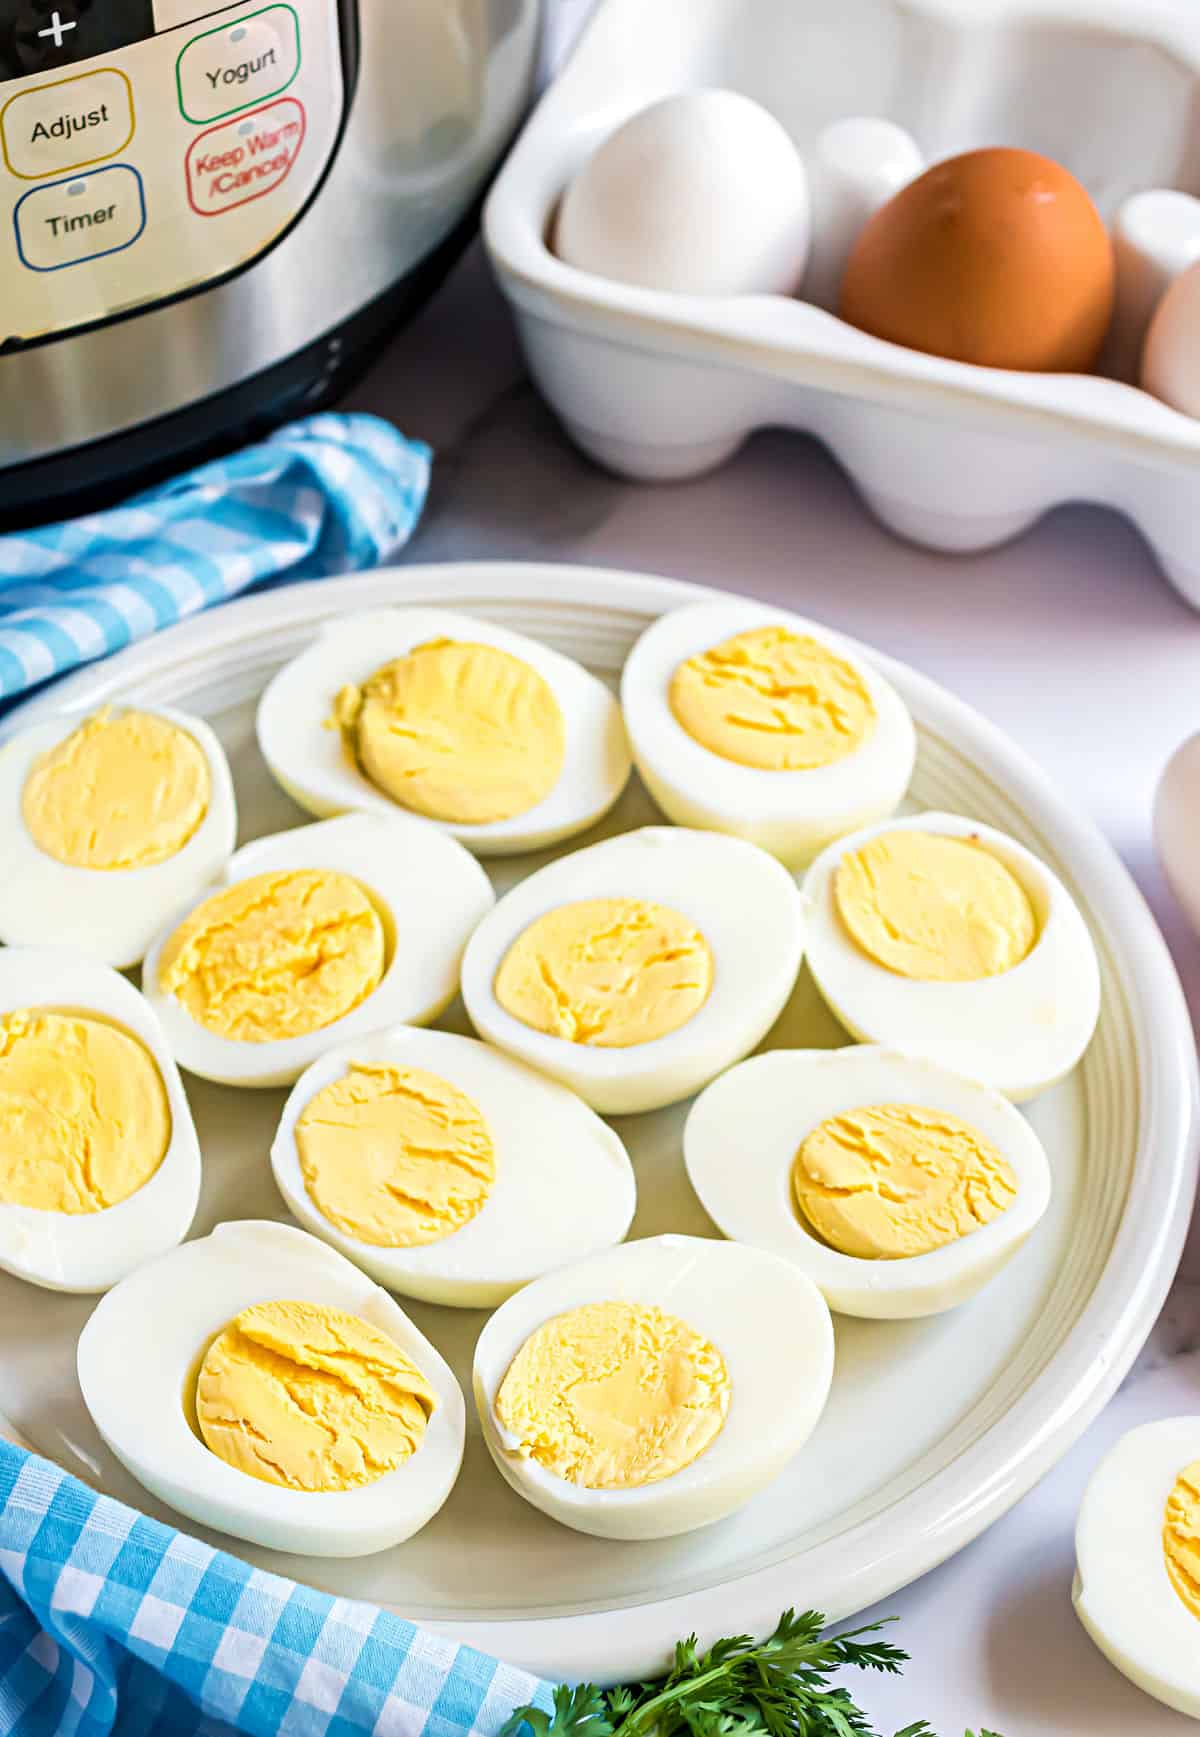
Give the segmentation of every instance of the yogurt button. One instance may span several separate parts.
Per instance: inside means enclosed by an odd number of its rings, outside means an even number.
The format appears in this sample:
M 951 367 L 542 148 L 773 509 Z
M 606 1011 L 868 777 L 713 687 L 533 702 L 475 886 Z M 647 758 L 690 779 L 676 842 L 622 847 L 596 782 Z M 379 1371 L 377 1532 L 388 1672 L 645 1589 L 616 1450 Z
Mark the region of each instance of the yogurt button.
M 281 92 L 295 77 L 300 65 L 299 19 L 290 5 L 278 4 L 193 38 L 182 50 L 177 63 L 178 102 L 185 118 L 198 125 L 256 105 Z

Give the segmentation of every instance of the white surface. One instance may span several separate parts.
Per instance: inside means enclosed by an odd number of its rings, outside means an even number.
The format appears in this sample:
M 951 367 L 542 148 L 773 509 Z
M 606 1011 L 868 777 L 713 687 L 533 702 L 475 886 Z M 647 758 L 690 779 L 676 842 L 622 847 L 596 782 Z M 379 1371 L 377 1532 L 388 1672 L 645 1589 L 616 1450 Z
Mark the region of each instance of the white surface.
M 972 0 L 847 0 L 815 31 L 810 8 L 785 0 L 661 0 L 647 13 L 642 0 L 605 0 L 563 76 L 544 98 L 496 183 L 485 212 L 486 242 L 514 307 L 533 375 L 581 448 L 620 474 L 649 479 L 693 477 L 727 460 L 755 428 L 781 424 L 816 433 L 844 464 L 881 520 L 908 537 L 942 550 L 985 549 L 1030 527 L 1049 507 L 1073 499 L 1109 500 L 1136 518 L 1179 588 L 1200 607 L 1194 478 L 1200 459 L 1200 423 L 1117 379 L 979 368 L 883 342 L 803 300 L 776 295 L 705 297 L 671 294 L 591 276 L 556 257 L 546 243 L 551 212 L 579 163 L 614 126 L 651 100 L 701 84 L 729 85 L 770 108 L 806 156 L 829 121 L 867 111 L 905 126 L 929 161 L 997 140 L 1042 151 L 1076 172 L 1106 217 L 1136 189 L 1193 185 L 1198 171 L 1191 118 L 1200 52 L 1200 16 L 1188 0 L 1071 0 L 1049 7 L 1018 0 L 983 6 Z
M 736 1519 L 676 1542 L 630 1545 L 617 1554 L 504 1504 L 505 1489 L 481 1476 L 477 1435 L 459 1488 L 439 1519 L 404 1549 L 334 1570 L 315 1560 L 301 1565 L 306 1576 L 343 1594 L 381 1599 L 552 1674 L 641 1676 L 658 1666 L 675 1636 L 692 1625 L 709 1637 L 728 1628 L 732 1602 L 746 1627 L 767 1628 L 801 1582 L 808 1600 L 840 1617 L 955 1550 L 1001 1512 L 1060 1454 L 1110 1393 L 1145 1336 L 1173 1271 L 1196 1175 L 1191 1123 L 1196 1061 L 1175 981 L 1159 939 L 1114 857 L 1023 758 L 969 708 L 911 671 L 882 663 L 913 715 L 922 742 L 912 799 L 970 812 L 1027 843 L 1060 875 L 1092 928 L 1100 954 L 1104 1014 L 1081 1069 L 1033 1110 L 1059 1186 L 1040 1233 L 974 1305 L 931 1323 L 841 1323 L 831 1404 L 806 1452 Z M 334 614 L 435 595 L 546 638 L 614 677 L 634 638 L 660 610 L 695 600 L 695 590 L 629 574 L 497 565 L 372 574 L 249 599 L 145 642 L 62 683 L 54 703 L 93 704 L 134 693 L 140 705 L 178 698 L 216 723 L 240 789 L 242 818 L 270 832 L 298 819 L 294 804 L 270 782 L 249 730 L 258 693 L 271 672 Z M 72 1390 L 69 1361 L 86 1309 L 0 1284 L 0 1408 L 36 1444 L 141 1505 L 144 1494 L 100 1454 Z M 276 1099 L 195 1087 L 190 1094 L 207 1159 L 197 1234 L 222 1219 L 278 1214 L 264 1155 Z M 621 1123 L 642 1183 L 636 1235 L 709 1229 L 682 1172 L 679 1110 Z M 805 976 L 767 1041 L 783 1047 L 839 1041 Z M 464 1379 L 479 1320 L 415 1307 L 414 1315 Z M 628 830 L 647 818 L 647 799 L 632 787 L 605 826 Z M 502 889 L 515 871 L 495 866 Z M 270 1566 L 298 1566 L 251 1552 Z

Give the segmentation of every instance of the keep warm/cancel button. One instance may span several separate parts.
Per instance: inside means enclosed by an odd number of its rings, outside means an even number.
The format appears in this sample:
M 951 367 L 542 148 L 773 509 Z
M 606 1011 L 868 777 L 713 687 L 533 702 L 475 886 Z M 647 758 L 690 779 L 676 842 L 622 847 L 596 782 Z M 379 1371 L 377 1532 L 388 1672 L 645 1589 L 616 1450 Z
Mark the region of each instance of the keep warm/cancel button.
M 194 211 L 203 216 L 216 216 L 273 191 L 289 174 L 306 135 L 304 106 L 294 98 L 286 97 L 199 134 L 188 151 L 186 165 L 189 200 Z
M 14 174 L 25 179 L 39 179 L 54 173 L 87 166 L 122 152 L 133 136 L 135 122 L 131 86 L 126 74 L 114 68 L 105 68 L 20 91 L 0 109 L 0 134 L 5 162 Z

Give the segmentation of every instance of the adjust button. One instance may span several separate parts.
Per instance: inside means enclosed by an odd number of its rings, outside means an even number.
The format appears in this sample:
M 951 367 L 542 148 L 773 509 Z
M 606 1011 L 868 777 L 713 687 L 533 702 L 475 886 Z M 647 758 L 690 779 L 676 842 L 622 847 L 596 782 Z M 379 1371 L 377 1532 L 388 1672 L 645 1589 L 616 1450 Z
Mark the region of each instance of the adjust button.
M 11 97 L 0 112 L 0 138 L 4 159 L 10 171 L 21 178 L 34 179 L 99 162 L 123 151 L 133 137 L 135 123 L 131 85 L 126 75 L 118 69 L 106 68 L 28 88 Z
M 276 4 L 193 38 L 182 50 L 176 63 L 179 106 L 185 118 L 196 124 L 208 123 L 260 103 L 282 92 L 294 79 L 300 67 L 299 19 L 290 4 Z
M 143 232 L 147 220 L 141 176 L 129 165 L 114 165 L 32 189 L 19 200 L 14 212 L 18 252 L 23 263 L 33 271 L 54 271 L 123 250 L 133 244 Z

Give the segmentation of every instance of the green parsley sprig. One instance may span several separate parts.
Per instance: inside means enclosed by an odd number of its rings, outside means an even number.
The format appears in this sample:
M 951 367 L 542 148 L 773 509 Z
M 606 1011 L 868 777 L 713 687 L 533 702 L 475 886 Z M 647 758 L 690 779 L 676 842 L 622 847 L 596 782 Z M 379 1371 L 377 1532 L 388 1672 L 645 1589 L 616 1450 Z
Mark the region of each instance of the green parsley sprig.
M 502 1737 L 643 1737 L 880 1737 L 844 1686 L 830 1686 L 830 1675 L 847 1664 L 896 1675 L 909 1657 L 903 1650 L 878 1637 L 883 1621 L 840 1635 L 824 1635 L 825 1618 L 819 1612 L 787 1610 L 768 1639 L 757 1642 L 745 1634 L 724 1639 L 702 1652 L 694 1635 L 676 1645 L 672 1665 L 665 1677 L 639 1685 L 602 1690 L 591 1684 L 555 1688 L 552 1712 L 530 1705 L 516 1709 L 502 1729 Z M 936 1737 L 928 1722 L 918 1720 L 894 1737 Z M 999 1737 L 983 1729 L 977 1737 Z

